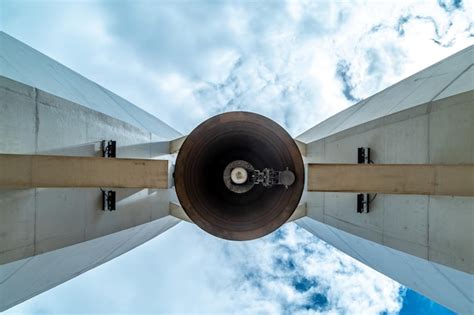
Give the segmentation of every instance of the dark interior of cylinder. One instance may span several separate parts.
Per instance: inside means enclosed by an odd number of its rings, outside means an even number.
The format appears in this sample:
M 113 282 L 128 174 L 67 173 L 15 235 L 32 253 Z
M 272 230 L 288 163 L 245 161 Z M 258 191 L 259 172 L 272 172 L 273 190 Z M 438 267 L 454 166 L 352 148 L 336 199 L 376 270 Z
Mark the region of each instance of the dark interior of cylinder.
M 251 231 L 261 229 L 269 229 L 269 225 L 283 224 L 281 220 L 282 212 L 288 217 L 296 207 L 302 191 L 303 181 L 302 161 L 295 161 L 295 154 L 292 155 L 287 143 L 281 139 L 281 134 L 273 129 L 271 125 L 264 125 L 251 121 L 239 121 L 222 123 L 218 122 L 200 127 L 188 137 L 185 158 L 179 156 L 176 168 L 181 177 L 176 181 L 182 181 L 182 185 L 177 185 L 178 196 L 186 194 L 187 203 L 183 201 L 184 209 L 195 223 L 207 230 L 238 231 Z M 267 188 L 262 185 L 256 185 L 247 192 L 238 194 L 228 189 L 223 180 L 223 174 L 227 165 L 236 160 L 243 160 L 248 162 L 256 169 L 271 168 L 275 170 L 283 170 L 288 168 L 293 171 L 299 184 L 286 187 L 280 185 Z M 295 193 L 298 197 L 295 203 Z

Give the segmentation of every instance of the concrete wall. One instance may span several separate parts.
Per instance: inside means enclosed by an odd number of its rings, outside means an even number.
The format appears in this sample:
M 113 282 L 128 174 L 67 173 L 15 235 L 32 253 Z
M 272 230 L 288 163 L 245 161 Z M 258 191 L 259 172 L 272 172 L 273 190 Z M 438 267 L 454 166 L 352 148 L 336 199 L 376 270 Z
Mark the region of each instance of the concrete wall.
M 5 264 L 0 266 L 0 311 L 7 309 L 38 294 L 64 282 L 100 265 L 142 244 L 164 232 L 179 222 L 177 218 L 167 217 L 91 240 L 28 258 Z
M 95 238 L 158 219 L 169 214 L 169 200 L 173 200 L 174 190 L 159 190 L 117 189 L 118 210 L 114 212 L 101 211 L 102 203 L 100 189 L 52 189 L 0 190 L 0 264 L 34 255 Z M 92 156 L 101 155 L 99 143 L 103 139 L 114 139 L 118 142 L 117 157 L 130 157 L 151 158 L 168 153 L 169 142 L 154 142 L 155 135 L 118 120 L 39 90 L 5 78 L 0 78 L 0 136 L 0 153 L 26 153 Z
M 120 244 L 127 244 L 127 250 L 139 245 L 150 238 L 176 224 L 179 220 L 169 216 L 169 202 L 177 200 L 173 189 L 161 190 L 117 189 L 117 211 L 102 211 L 101 191 L 97 188 L 91 189 L 0 189 L 0 309 L 11 306 L 25 299 L 48 289 L 116 256 L 110 252 Z M 17 153 L 92 156 L 101 156 L 100 140 L 117 140 L 117 157 L 159 158 L 169 158 L 170 143 L 150 132 L 40 90 L 0 76 L 0 153 Z M 148 223 L 145 236 L 126 242 L 136 231 L 142 231 Z M 9 275 L 12 270 L 16 270 L 13 278 Z M 114 251 L 118 255 L 125 250 Z M 107 237 L 115 232 L 114 237 Z M 53 270 L 50 266 L 59 267 Z
M 459 312 L 474 312 L 474 198 L 451 196 L 377 195 L 370 206 L 370 213 L 360 214 L 356 212 L 356 194 L 305 192 L 302 202 L 307 202 L 307 218 L 296 221 L 324 240 L 364 263 L 402 283 Z M 373 161 L 377 164 L 474 164 L 474 69 L 472 63 L 474 50 L 472 46 L 424 70 L 330 118 L 296 138 L 306 143 L 307 155 L 305 159 L 307 163 L 357 163 L 357 147 L 370 147 Z M 452 293 L 453 287 L 457 288 L 456 294 Z
M 370 214 L 356 214 L 356 195 L 348 193 L 306 193 L 308 212 L 308 216 L 335 227 L 370 240 L 465 272 L 474 273 L 474 198 L 470 197 L 385 195 L 379 194 L 371 204 Z M 395 163 L 458 164 L 473 163 L 474 137 L 468 136 L 474 134 L 474 92 L 470 91 L 418 106 L 310 143 L 307 146 L 309 162 L 352 163 L 356 162 L 356 150 L 358 146 L 371 147 L 373 162 L 381 164 Z
M 153 132 L 158 139 L 169 140 L 179 137 L 179 133 L 161 120 L 94 82 L 41 53 L 1 31 L 0 32 L 0 75 L 74 102 L 98 112 L 103 113 L 146 131 Z

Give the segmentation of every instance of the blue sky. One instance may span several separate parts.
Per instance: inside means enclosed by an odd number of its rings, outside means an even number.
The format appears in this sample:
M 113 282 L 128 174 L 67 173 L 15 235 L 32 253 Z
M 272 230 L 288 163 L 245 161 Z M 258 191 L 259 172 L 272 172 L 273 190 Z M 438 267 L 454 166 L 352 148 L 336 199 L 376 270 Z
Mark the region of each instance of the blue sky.
M 333 114 L 434 63 L 473 43 L 472 3 L 460 1 L 383 1 L 373 2 L 351 1 L 340 2 L 318 1 L 248 1 L 238 2 L 210 1 L 68 1 L 2 1 L 0 5 L 1 29 L 145 109 L 185 134 L 211 115 L 230 110 L 248 110 L 263 114 L 277 121 L 295 136 Z M 424 313 L 445 314 L 449 311 L 334 249 L 293 223 L 262 239 L 238 243 L 219 240 L 186 223 L 182 223 L 154 240 L 116 259 L 9 310 L 14 313 L 112 313 L 201 312 L 317 314 L 322 313 L 401 313 L 405 314 Z

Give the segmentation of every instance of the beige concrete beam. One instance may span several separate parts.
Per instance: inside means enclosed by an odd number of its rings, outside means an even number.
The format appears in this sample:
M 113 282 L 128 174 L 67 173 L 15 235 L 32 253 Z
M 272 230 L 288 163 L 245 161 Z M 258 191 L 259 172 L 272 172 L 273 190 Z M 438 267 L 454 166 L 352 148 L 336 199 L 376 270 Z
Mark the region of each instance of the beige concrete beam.
M 170 215 L 171 215 L 184 221 L 191 223 L 193 223 L 184 210 L 180 205 L 172 202 L 169 203 L 169 207 Z
M 474 196 L 474 164 L 460 165 L 395 164 L 308 164 L 308 191 L 333 192 L 353 192 L 399 194 L 436 195 L 470 196 Z
M 0 187 L 6 188 L 61 187 L 103 187 L 126 188 L 150 188 L 163 189 L 168 188 L 168 160 L 127 159 L 92 157 L 57 156 L 39 155 L 28 155 L 0 154 Z

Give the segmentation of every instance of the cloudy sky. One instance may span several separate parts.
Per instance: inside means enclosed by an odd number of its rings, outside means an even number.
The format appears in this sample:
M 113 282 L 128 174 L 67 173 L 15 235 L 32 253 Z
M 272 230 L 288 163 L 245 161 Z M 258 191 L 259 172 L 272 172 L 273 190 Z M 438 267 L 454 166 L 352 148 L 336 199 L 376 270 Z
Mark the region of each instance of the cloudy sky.
M 452 54 L 473 43 L 472 1 L 344 1 L 133 1 L 0 1 L 0 27 L 4 31 L 154 114 L 183 133 L 187 133 L 198 123 L 215 114 L 231 110 L 248 110 L 263 114 L 277 121 L 295 136 L 331 115 Z M 446 310 L 330 247 L 294 224 L 290 224 L 264 239 L 239 243 L 222 241 L 205 234 L 192 225 L 182 223 L 158 238 L 119 258 L 13 308 L 11 312 L 98 312 L 154 313 L 159 312 L 317 313 L 403 313 L 421 309 L 441 313 Z

